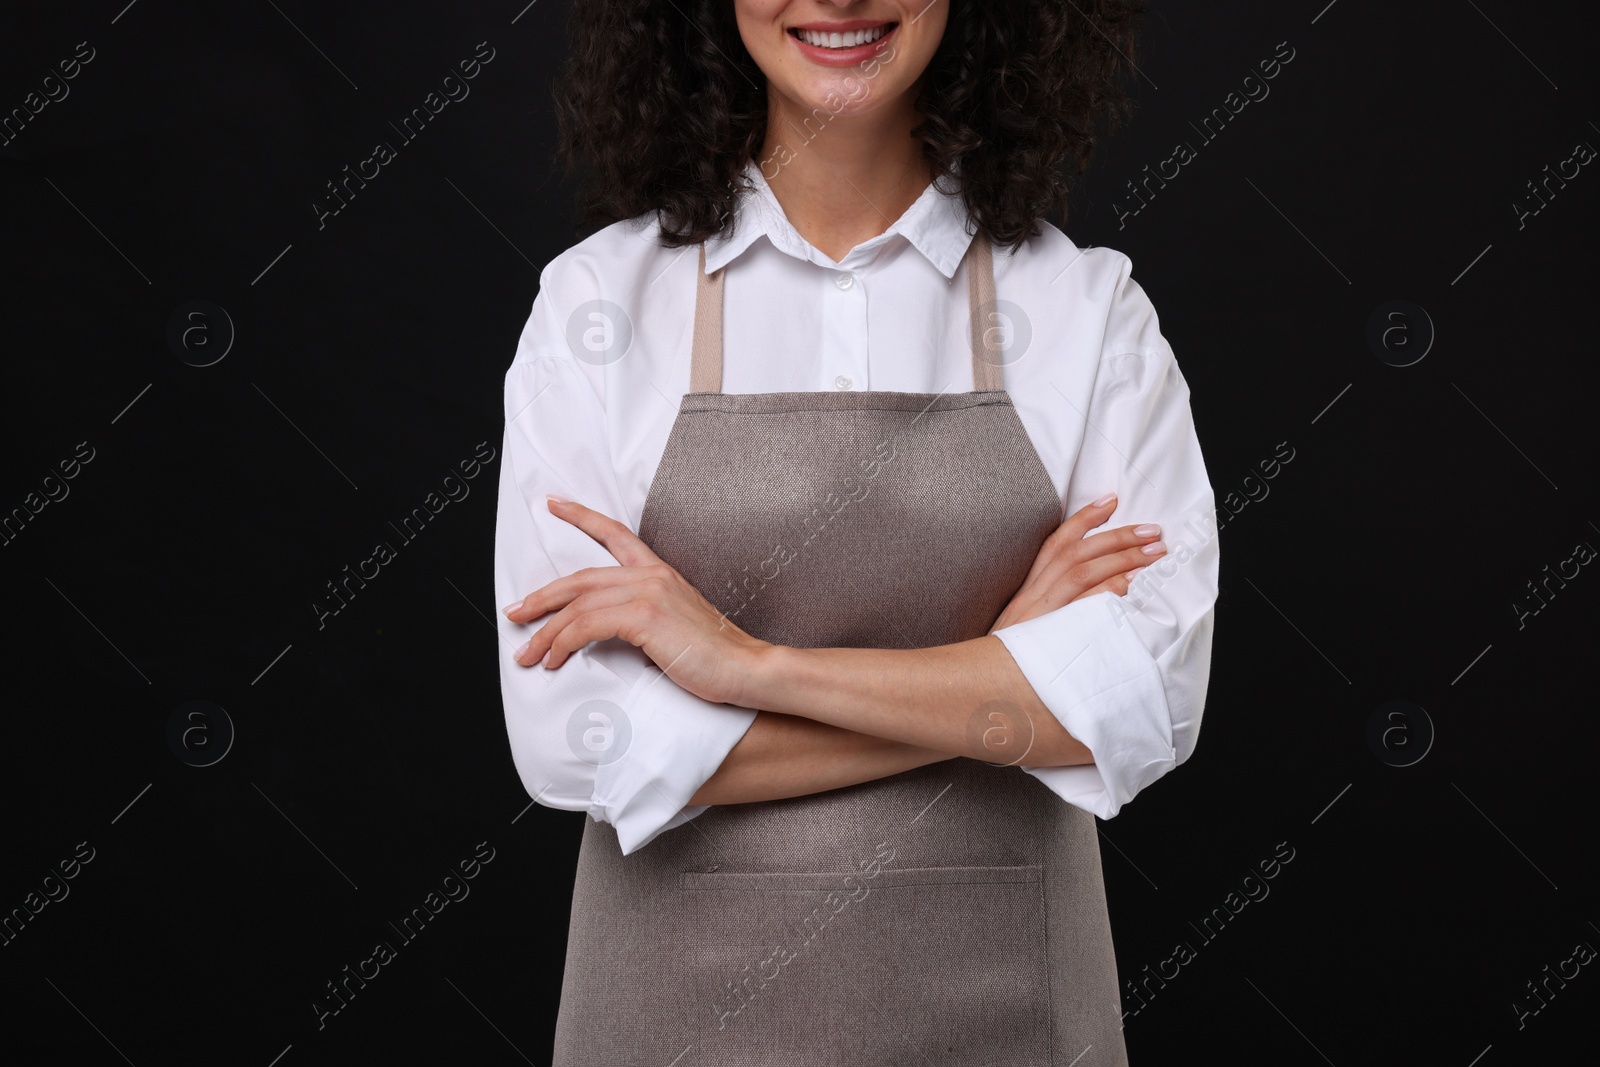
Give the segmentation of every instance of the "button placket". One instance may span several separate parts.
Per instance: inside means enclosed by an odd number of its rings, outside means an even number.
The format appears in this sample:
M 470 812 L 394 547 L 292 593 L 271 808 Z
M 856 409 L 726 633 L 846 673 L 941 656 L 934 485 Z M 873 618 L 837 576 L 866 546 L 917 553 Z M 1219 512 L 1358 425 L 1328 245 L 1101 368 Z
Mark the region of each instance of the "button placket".
M 868 388 L 867 294 L 863 279 L 852 270 L 837 270 L 823 291 L 824 320 L 820 386 L 823 390 L 844 391 Z

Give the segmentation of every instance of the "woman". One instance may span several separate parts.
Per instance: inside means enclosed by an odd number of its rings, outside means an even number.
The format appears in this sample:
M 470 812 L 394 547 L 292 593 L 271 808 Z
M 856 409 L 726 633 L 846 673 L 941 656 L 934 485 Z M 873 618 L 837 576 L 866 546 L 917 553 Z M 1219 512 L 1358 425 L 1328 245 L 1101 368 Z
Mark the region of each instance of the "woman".
M 1087 161 L 1096 125 L 1123 103 L 1114 85 L 1132 51 L 1132 13 L 1120 3 L 941 0 L 620 0 L 576 6 L 573 57 L 556 83 L 566 155 L 590 166 L 589 210 L 607 225 L 548 264 L 506 383 L 507 420 L 496 549 L 505 707 L 514 760 L 531 797 L 548 806 L 586 812 L 553 1063 L 587 1064 L 1123 1064 L 1119 995 L 1094 826 L 1193 751 L 1207 681 L 1218 568 L 1212 497 L 1189 412 L 1187 387 L 1125 255 L 1078 248 L 1043 218 Z M 1100 533 L 1115 511 L 1139 521 Z

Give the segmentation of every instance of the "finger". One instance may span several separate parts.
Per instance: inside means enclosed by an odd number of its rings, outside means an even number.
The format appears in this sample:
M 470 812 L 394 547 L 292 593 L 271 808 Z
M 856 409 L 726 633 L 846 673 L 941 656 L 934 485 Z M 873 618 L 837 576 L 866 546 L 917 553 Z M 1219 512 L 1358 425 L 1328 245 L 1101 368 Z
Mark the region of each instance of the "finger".
M 1091 535 L 1082 539 L 1081 544 L 1087 548 L 1091 548 L 1096 555 L 1124 548 L 1140 546 L 1159 539 L 1162 534 L 1162 526 L 1152 523 L 1142 523 L 1123 526 Z
M 1090 537 L 1073 550 L 1057 553 L 1036 570 L 1040 573 L 1030 580 L 1037 588 L 1047 588 L 1055 583 L 1068 582 L 1079 588 L 1097 583 L 1110 574 L 1145 565 L 1165 555 L 1167 551 L 1165 542 L 1153 539 L 1159 534 L 1136 536 L 1131 533 L 1131 527 Z
M 1063 550 L 1059 555 L 1070 560 L 1081 561 L 1096 558 L 1129 549 L 1136 549 L 1159 542 L 1162 532 L 1160 525 L 1148 523 L 1121 527 L 1088 536 L 1076 544 Z
M 533 635 L 515 658 L 518 663 L 527 666 L 538 664 L 555 645 L 560 637 L 586 615 L 595 611 L 625 604 L 644 595 L 646 591 L 639 581 L 627 584 L 616 584 L 586 591 L 556 611 Z M 576 645 L 569 645 L 561 659 L 587 644 L 586 640 Z M 560 661 L 552 657 L 546 666 L 557 666 Z
M 1102 592 L 1110 592 L 1119 596 L 1126 596 L 1130 588 L 1132 577 L 1131 573 L 1122 573 L 1114 576 L 1089 589 L 1085 590 L 1072 599 L 1076 601 Z
M 548 494 L 547 501 L 550 512 L 576 526 L 604 546 L 623 566 L 637 566 L 663 562 L 629 527 L 617 520 L 574 501 L 564 500 Z
M 1053 560 L 1082 540 L 1087 531 L 1104 523 L 1116 509 L 1118 496 L 1114 493 L 1109 493 L 1081 508 L 1057 527 L 1044 541 L 1024 581 L 1024 587 L 1037 579 L 1038 573 Z
M 573 654 L 593 642 L 613 638 L 619 638 L 637 646 L 642 643 L 643 603 L 633 598 L 626 602 L 584 612 L 554 635 L 545 664 L 546 669 L 556 669 Z
M 1070 516 L 1052 533 L 1051 538 L 1074 542 L 1082 539 L 1089 530 L 1103 524 L 1116 509 L 1118 501 L 1115 493 L 1109 493 L 1081 508 Z
M 524 598 L 502 608 L 502 613 L 513 622 L 530 622 L 549 612 L 563 607 L 583 593 L 605 587 L 639 581 L 644 576 L 640 568 L 616 566 L 602 566 L 582 569 L 560 577 L 535 590 Z
M 586 568 L 558 578 L 536 590 L 523 599 L 501 609 L 512 621 L 530 622 L 549 612 L 565 606 L 584 593 L 600 589 L 640 582 L 648 578 L 671 580 L 679 576 L 668 564 L 657 562 L 640 566 L 606 566 Z
M 1050 590 L 1048 603 L 1053 603 L 1053 598 L 1062 596 L 1061 588 L 1085 590 L 1096 589 L 1109 579 L 1162 559 L 1166 553 L 1165 545 L 1159 541 L 1146 546 L 1130 548 L 1104 556 L 1077 561 L 1058 560 L 1047 569 L 1040 583 L 1040 589 Z M 1062 603 L 1078 599 L 1087 593 L 1078 593 Z M 1156 549 L 1152 554 L 1146 548 Z
M 1085 590 L 1073 598 L 1073 602 L 1104 592 L 1110 592 L 1119 596 L 1125 596 L 1127 592 L 1128 582 L 1119 575 L 1092 588 Z
M 1140 572 L 1144 570 L 1148 562 L 1113 576 L 1073 598 L 1074 600 L 1093 595 L 1099 592 L 1111 592 L 1120 596 L 1128 595 L 1132 584 Z

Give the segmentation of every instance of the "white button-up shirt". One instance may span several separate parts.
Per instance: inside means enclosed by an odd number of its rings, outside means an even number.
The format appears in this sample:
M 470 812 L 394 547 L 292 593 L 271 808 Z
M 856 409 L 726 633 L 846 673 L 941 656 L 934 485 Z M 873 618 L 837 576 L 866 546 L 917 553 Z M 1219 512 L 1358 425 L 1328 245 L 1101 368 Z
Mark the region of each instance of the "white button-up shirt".
M 1064 517 L 1114 489 L 1120 502 L 1104 528 L 1160 523 L 1169 554 L 1139 574 L 1126 598 L 1103 592 L 995 632 L 1041 700 L 1094 756 L 1092 765 L 1026 769 L 1063 800 L 1106 818 L 1194 751 L 1208 681 L 1219 568 L 1214 499 L 1192 421 L 1188 387 L 1127 256 L 1108 248 L 1081 248 L 1044 221 L 1041 234 L 1013 254 L 996 247 L 994 261 L 1004 385 L 1063 502 Z M 495 551 L 496 605 L 518 600 L 561 575 L 617 562 L 600 544 L 546 509 L 547 492 L 576 501 L 638 529 L 641 511 L 689 380 L 697 250 L 659 244 L 654 216 L 607 226 L 548 263 L 505 381 L 505 427 Z M 835 262 L 799 235 L 753 163 L 746 170 L 756 188 L 741 197 L 733 232 L 706 242 L 706 269 L 725 271 L 723 393 L 875 389 L 930 393 L 973 389 L 967 287 L 959 267 L 970 242 L 962 200 L 934 184 L 886 230 Z M 514 763 L 530 796 L 549 807 L 585 812 L 614 826 L 625 855 L 706 810 L 687 803 L 744 734 L 757 712 L 703 700 L 678 686 L 635 647 L 617 639 L 591 643 L 554 670 L 516 665 L 511 655 L 545 620 L 516 625 L 497 613 L 504 709 Z

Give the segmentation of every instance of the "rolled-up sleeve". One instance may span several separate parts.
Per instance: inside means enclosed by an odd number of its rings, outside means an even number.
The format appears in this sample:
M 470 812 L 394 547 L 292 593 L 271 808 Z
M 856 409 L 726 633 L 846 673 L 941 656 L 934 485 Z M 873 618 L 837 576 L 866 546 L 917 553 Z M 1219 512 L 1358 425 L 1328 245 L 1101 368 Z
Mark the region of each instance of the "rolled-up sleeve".
M 502 695 L 513 764 L 531 798 L 548 807 L 585 812 L 615 828 L 625 855 L 707 809 L 687 803 L 744 734 L 757 713 L 696 698 L 667 677 L 638 648 L 618 639 L 590 643 L 553 670 L 518 665 L 511 656 L 550 616 L 517 625 L 496 610 Z M 624 502 L 610 457 L 604 404 L 568 348 L 559 304 L 544 278 L 505 382 L 505 425 L 495 537 L 495 591 L 497 606 L 517 601 L 556 578 L 589 567 L 619 565 L 601 544 L 547 510 L 546 493 L 569 498 L 624 522 L 636 522 Z
M 1145 522 L 1159 523 L 1168 554 L 1136 575 L 1127 596 L 1100 592 L 1024 622 L 995 631 L 1042 702 L 1095 757 L 1090 765 L 1025 768 L 1064 800 L 1108 819 L 1143 789 L 1191 756 L 1196 746 L 1209 677 L 1219 554 L 1214 498 L 1192 419 L 1189 390 L 1146 294 L 1132 278 L 1125 258 L 1114 289 L 1093 395 L 1083 411 L 1065 404 L 1059 417 L 1085 422 L 1082 447 L 1067 482 L 1066 515 L 1115 488 L 1119 504 L 1102 530 Z

